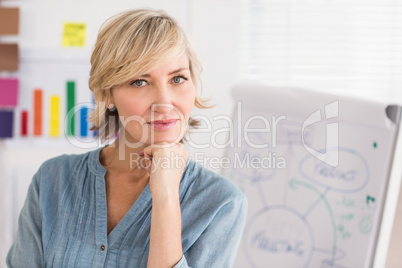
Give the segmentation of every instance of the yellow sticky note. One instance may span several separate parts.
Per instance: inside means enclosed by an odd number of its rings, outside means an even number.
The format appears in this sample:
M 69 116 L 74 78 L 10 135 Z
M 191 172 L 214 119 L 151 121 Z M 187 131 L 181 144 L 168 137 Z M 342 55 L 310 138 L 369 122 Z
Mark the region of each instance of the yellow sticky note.
M 58 137 L 60 134 L 60 97 L 56 95 L 50 97 L 50 120 L 49 131 L 50 129 L 49 135 L 53 137 Z
M 86 36 L 86 24 L 84 23 L 64 23 L 63 39 L 62 42 L 63 47 L 83 47 L 85 46 Z

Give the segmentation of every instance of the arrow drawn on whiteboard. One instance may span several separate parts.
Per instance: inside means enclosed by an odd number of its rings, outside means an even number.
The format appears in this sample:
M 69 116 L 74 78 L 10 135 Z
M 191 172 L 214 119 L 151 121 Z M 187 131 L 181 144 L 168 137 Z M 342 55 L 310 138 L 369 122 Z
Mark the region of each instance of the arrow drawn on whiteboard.
M 345 266 L 334 263 L 331 263 L 331 260 L 325 259 L 321 261 L 321 268 L 327 267 L 338 268 L 348 268 Z M 343 259 L 346 255 L 346 252 L 343 250 L 337 247 L 336 250 L 336 254 L 335 261 L 339 261 Z M 332 254 L 332 251 L 327 249 L 314 248 L 313 250 L 316 252 L 318 252 L 326 254 Z
M 338 261 L 342 260 L 346 255 L 346 251 L 343 250 L 337 247 L 336 249 L 336 253 L 335 260 Z M 319 252 L 325 254 L 332 254 L 332 250 L 327 249 L 317 248 L 316 247 L 312 249 L 316 252 Z
M 305 182 L 294 179 L 292 179 L 289 183 L 290 188 L 296 190 L 298 186 L 304 187 L 314 192 L 318 195 L 325 205 L 329 213 L 331 220 L 333 232 L 333 236 L 332 255 L 332 260 L 328 260 L 330 265 L 332 265 L 328 267 L 333 267 L 335 261 L 336 255 L 337 235 L 336 230 L 335 217 L 334 217 L 332 209 L 328 201 L 325 196 L 325 194 L 323 195 L 317 188 L 312 185 Z M 330 190 L 329 189 L 328 187 L 326 191 Z
M 293 144 L 289 144 L 287 151 L 287 152 L 284 154 L 289 156 L 287 160 L 289 164 L 288 165 L 286 175 L 285 175 L 288 181 L 289 181 L 290 177 L 290 173 L 292 169 L 292 167 L 291 163 L 293 162 L 292 159 L 294 155 L 294 149 L 292 145 Z M 289 188 L 285 186 L 284 188 L 283 199 L 283 204 L 286 205 L 287 203 L 288 189 Z
M 326 194 L 329 192 L 330 188 L 329 186 L 317 199 L 306 211 L 303 215 L 304 218 L 306 218 L 315 207 L 316 205 L 317 207 L 318 203 L 320 203 L 321 199 L 322 201 L 324 197 L 325 199 Z
M 265 199 L 265 196 L 262 190 L 263 187 L 259 184 L 261 184 L 259 181 L 257 186 L 257 183 L 253 185 L 256 185 L 257 189 L 258 192 L 264 207 L 267 207 L 267 203 Z
M 330 261 L 331 260 L 323 260 L 321 264 L 320 268 L 331 268 L 329 267 L 334 268 L 349 268 L 347 267 L 342 265 L 334 264 L 335 263 L 331 264 Z

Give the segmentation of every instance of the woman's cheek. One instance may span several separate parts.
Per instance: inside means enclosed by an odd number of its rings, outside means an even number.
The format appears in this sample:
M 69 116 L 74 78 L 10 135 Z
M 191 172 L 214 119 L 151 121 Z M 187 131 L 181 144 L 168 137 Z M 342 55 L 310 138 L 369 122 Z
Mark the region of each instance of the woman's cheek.
M 189 89 L 185 92 L 189 92 L 186 94 L 182 94 L 184 95 L 184 99 L 182 95 L 182 97 L 184 106 L 186 106 L 186 108 L 191 110 L 194 105 L 195 101 L 196 94 L 195 89 L 195 88 L 193 87 Z

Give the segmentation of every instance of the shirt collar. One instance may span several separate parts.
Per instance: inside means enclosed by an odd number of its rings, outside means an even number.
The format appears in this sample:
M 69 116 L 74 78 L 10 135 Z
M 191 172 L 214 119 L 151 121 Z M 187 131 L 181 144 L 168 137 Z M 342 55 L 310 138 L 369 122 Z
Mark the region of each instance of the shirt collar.
M 108 146 L 109 145 L 105 145 L 105 146 L 100 147 L 90 152 L 89 159 L 89 163 L 88 163 L 90 171 L 96 175 L 103 176 L 105 175 L 107 171 L 101 164 L 99 160 L 99 158 L 101 150 Z
M 187 191 L 186 189 L 190 186 L 194 178 L 196 177 L 192 176 L 199 173 L 200 165 L 194 161 L 188 156 L 182 176 L 179 188 L 180 200 L 182 200 L 183 196 Z M 107 171 L 101 164 L 99 158 L 101 150 L 109 145 L 106 145 L 89 152 L 89 168 L 94 175 L 104 177 Z

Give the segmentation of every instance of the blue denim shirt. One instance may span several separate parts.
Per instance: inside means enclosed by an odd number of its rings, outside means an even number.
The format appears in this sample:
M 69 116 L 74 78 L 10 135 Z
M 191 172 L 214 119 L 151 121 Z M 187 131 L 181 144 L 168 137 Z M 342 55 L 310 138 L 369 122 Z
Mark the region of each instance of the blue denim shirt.
M 58 267 L 89 267 L 146 267 L 148 258 L 152 207 L 151 191 L 148 184 L 134 204 L 108 236 L 107 233 L 107 209 L 105 183 L 104 178 L 107 170 L 99 163 L 99 153 L 103 147 L 84 154 L 59 156 L 44 162 L 32 179 L 25 202 L 19 217 L 17 236 L 7 256 L 6 262 L 8 267 Z M 215 267 L 219 268 L 232 267 L 245 224 L 248 202 L 241 190 L 227 179 L 188 158 L 181 180 L 179 190 L 182 221 L 182 241 L 183 255 L 181 259 L 174 267 Z

